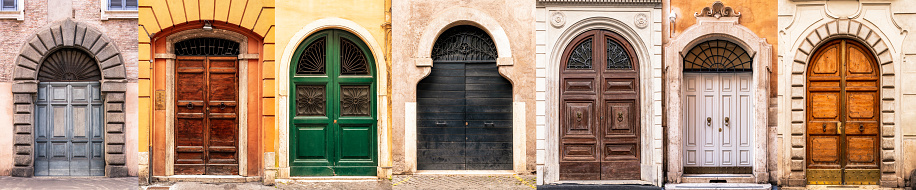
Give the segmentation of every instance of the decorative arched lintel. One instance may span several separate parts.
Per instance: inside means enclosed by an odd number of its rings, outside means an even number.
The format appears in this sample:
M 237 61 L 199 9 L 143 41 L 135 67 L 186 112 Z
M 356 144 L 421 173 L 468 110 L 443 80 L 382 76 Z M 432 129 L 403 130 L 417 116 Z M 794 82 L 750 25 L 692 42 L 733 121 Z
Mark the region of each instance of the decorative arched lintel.
M 125 143 L 125 112 L 124 108 L 127 84 L 124 61 L 119 50 L 114 42 L 92 24 L 74 21 L 69 19 L 57 21 L 46 27 L 38 29 L 21 49 L 16 61 L 16 67 L 13 74 L 14 83 L 12 88 L 14 103 L 15 118 L 22 118 L 14 121 L 14 137 L 18 143 L 14 145 L 17 151 L 15 156 L 14 167 L 10 175 L 20 177 L 29 177 L 34 175 L 34 126 L 35 122 L 34 113 L 34 97 L 37 93 L 39 70 L 49 55 L 62 48 L 75 48 L 84 51 L 93 58 L 101 71 L 101 93 L 103 93 L 105 114 L 105 175 L 109 177 L 124 177 L 129 176 L 126 164 Z

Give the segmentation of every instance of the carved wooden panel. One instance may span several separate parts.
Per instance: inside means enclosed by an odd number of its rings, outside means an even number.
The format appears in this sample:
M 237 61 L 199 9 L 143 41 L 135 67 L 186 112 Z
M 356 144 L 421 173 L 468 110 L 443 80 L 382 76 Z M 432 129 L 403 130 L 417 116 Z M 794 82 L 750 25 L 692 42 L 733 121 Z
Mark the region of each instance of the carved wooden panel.
M 879 133 L 879 79 L 878 66 L 873 55 L 866 47 L 855 41 L 840 39 L 827 42 L 813 54 L 808 73 L 807 106 L 807 167 L 809 171 L 834 173 L 853 172 L 863 176 L 841 179 L 840 175 L 824 175 L 817 179 L 809 178 L 809 184 L 862 184 L 864 179 L 866 184 L 875 184 L 880 177 L 878 161 Z
M 639 159 L 640 149 L 639 91 L 638 68 L 636 58 L 631 46 L 622 38 L 613 32 L 601 30 L 594 30 L 581 34 L 567 46 L 562 60 L 560 78 L 561 87 L 560 92 L 560 180 L 609 180 L 640 179 Z

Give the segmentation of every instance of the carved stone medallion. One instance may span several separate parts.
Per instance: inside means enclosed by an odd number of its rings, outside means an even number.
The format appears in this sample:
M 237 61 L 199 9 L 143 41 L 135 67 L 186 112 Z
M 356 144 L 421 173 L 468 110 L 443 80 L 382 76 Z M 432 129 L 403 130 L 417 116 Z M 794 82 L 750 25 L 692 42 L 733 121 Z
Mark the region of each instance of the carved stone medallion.
M 559 11 L 555 12 L 551 15 L 550 20 L 551 25 L 557 28 L 559 28 L 565 25 L 565 15 L 561 12 L 557 12 Z
M 634 23 L 637 28 L 642 29 L 646 28 L 648 26 L 649 22 L 646 14 L 640 13 L 635 16 Z

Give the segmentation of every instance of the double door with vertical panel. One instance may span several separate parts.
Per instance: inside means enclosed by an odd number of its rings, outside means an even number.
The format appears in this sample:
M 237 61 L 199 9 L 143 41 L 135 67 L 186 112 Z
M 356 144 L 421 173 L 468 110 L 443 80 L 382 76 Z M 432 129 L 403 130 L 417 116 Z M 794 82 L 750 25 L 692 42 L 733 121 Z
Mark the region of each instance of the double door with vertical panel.
M 40 82 L 38 90 L 38 95 L 36 103 L 35 160 L 35 176 L 101 176 L 105 174 L 103 116 L 101 95 L 99 90 L 100 82 Z
M 879 68 L 871 51 L 857 41 L 840 39 L 825 43 L 815 53 L 807 70 L 807 95 L 806 99 L 807 123 L 807 169 L 806 176 L 809 184 L 857 184 L 861 185 L 876 184 L 880 178 L 878 149 L 879 145 L 879 86 Z
M 684 73 L 685 108 L 684 112 L 686 119 L 684 172 L 690 174 L 747 174 L 751 173 L 754 156 L 752 147 L 754 134 L 751 120 L 752 114 L 752 75 L 748 72 L 741 73 Z
M 238 92 L 238 64 L 237 57 L 202 57 L 180 56 L 176 59 L 175 80 L 175 158 L 174 167 L 176 175 L 239 175 L 239 148 Z

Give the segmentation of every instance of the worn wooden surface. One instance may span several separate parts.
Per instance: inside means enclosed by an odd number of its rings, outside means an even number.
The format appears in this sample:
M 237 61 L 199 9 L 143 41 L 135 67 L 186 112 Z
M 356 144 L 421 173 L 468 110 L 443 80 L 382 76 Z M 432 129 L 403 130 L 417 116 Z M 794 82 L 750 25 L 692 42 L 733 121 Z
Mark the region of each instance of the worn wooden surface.
M 238 175 L 238 67 L 237 57 L 178 57 L 176 64 L 176 93 L 175 174 L 180 175 Z
M 103 142 L 104 138 L 102 104 L 99 88 L 100 82 L 40 82 L 39 91 L 36 103 L 35 160 L 35 176 L 100 176 L 105 175 L 104 169 L 105 167 Z
M 850 169 L 878 169 L 879 121 L 878 104 L 879 98 L 878 89 L 879 69 L 870 51 L 857 42 L 850 40 L 834 40 L 823 45 L 816 53 L 809 67 L 808 76 L 807 106 L 809 110 L 807 116 L 807 142 L 808 146 L 807 159 L 807 169 L 829 169 L 849 175 L 842 171 Z M 827 179 L 815 179 L 809 178 L 808 182 L 814 184 L 849 183 L 849 180 Z M 835 175 L 824 175 L 830 178 L 842 177 Z M 875 184 L 879 178 L 875 177 Z M 841 176 L 845 178 L 850 176 Z
M 640 122 L 638 98 L 639 94 L 638 65 L 631 46 L 617 34 L 602 30 L 593 30 L 582 34 L 571 42 L 565 51 L 561 66 L 560 77 L 561 98 L 560 107 L 560 180 L 625 180 L 640 179 L 640 145 L 639 130 Z M 633 67 L 623 69 L 607 69 L 607 40 L 613 40 L 624 47 Z M 577 45 L 592 40 L 591 68 L 567 68 L 569 58 Z

